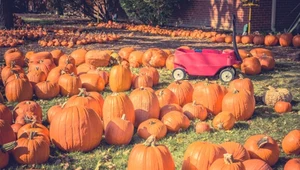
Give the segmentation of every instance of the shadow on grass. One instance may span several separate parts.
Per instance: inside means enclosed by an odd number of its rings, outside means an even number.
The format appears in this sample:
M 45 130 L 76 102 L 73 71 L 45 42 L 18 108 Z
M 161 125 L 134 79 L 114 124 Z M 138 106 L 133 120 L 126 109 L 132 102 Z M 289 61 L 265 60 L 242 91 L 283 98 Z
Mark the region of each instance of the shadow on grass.
M 275 114 L 273 108 L 271 108 L 267 106 L 259 106 L 261 107 L 257 107 L 255 110 L 253 115 L 251 119 L 261 118 L 266 119 L 272 119 L 277 118 L 280 116 L 277 114 Z
M 250 126 L 249 125 L 248 123 L 244 122 L 237 122 L 236 124 L 235 122 L 234 129 L 237 129 L 248 130 Z

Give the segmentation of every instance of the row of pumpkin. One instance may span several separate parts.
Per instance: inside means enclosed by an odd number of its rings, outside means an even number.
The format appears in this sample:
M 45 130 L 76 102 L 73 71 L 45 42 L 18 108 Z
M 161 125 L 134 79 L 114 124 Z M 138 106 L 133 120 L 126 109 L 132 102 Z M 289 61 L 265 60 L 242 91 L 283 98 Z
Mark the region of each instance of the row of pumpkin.
M 102 28 L 111 28 L 126 29 L 132 31 L 137 31 L 145 33 L 155 34 L 162 35 L 167 35 L 173 37 L 184 37 L 204 39 L 208 39 L 212 42 L 219 43 L 232 43 L 232 35 L 221 33 L 214 31 L 205 31 L 198 29 L 193 30 L 175 29 L 160 28 L 159 26 L 154 27 L 149 25 L 138 25 L 123 23 L 107 22 L 109 23 L 101 23 L 96 25 L 97 27 Z M 265 36 L 260 34 L 241 35 L 237 35 L 236 38 L 237 43 L 273 46 L 279 45 L 285 47 L 293 45 L 295 47 L 300 47 L 300 35 L 294 35 L 290 33 L 284 33 L 275 35 L 270 34 Z M 94 26 L 91 23 L 87 26 Z

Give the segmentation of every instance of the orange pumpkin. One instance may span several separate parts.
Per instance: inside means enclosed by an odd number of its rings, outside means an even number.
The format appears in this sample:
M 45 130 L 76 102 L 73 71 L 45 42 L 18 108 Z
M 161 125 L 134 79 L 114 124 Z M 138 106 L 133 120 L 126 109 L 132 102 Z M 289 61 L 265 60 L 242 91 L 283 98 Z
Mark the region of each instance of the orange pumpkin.
M 274 46 L 278 44 L 278 38 L 274 35 L 266 35 L 265 37 L 264 44 L 267 46 Z
M 59 77 L 58 84 L 59 84 L 60 90 L 61 95 L 66 96 L 72 96 L 78 94 L 79 94 L 79 88 L 83 87 L 82 86 L 82 83 L 79 77 L 78 77 L 72 73 L 73 74 L 64 74 Z
M 161 106 L 160 112 L 159 119 L 162 119 L 164 115 L 165 115 L 169 112 L 173 111 L 177 111 L 182 112 L 182 107 L 180 105 L 176 104 L 172 103 L 174 104 L 168 104 L 162 107 Z
M 85 88 L 87 92 L 88 91 L 92 91 L 99 92 L 103 91 L 103 90 L 105 87 L 105 83 L 104 79 L 100 76 L 96 74 L 81 74 L 79 77 L 82 84 L 82 88 Z
M 170 83 L 168 87 L 167 88 L 173 92 L 177 97 L 180 106 L 183 106 L 188 103 L 192 102 L 193 95 L 194 89 L 192 85 L 187 81 L 175 81 L 171 83 Z
M 225 142 L 220 145 L 226 150 L 227 153 L 233 154 L 232 155 L 234 159 L 234 160 L 242 162 L 247 160 L 250 159 L 250 156 L 248 152 L 244 147 L 244 146 L 238 143 L 234 142 Z
M 71 57 L 74 58 L 75 62 L 75 65 L 78 66 L 81 64 L 85 63 L 85 56 L 87 52 L 88 51 L 82 48 L 79 49 L 77 49 L 70 54 Z
M 219 145 L 213 144 L 208 142 L 196 141 L 189 145 L 187 149 L 184 154 L 184 160 L 182 165 L 182 169 L 187 169 L 202 170 L 206 169 L 207 170 L 210 168 L 214 161 L 215 161 L 220 158 L 223 158 L 223 156 L 226 152 L 224 148 Z
M 234 116 L 231 112 L 225 111 L 223 111 L 221 112 L 214 117 L 213 122 L 213 127 L 218 130 L 231 130 L 233 127 L 236 121 L 235 117 Z
M 168 130 L 168 132 L 177 132 L 181 129 L 182 130 L 186 130 L 190 125 L 190 121 L 182 112 L 176 111 L 170 111 L 162 117 L 162 121 L 166 126 Z
M 292 40 L 292 43 L 294 47 L 300 47 L 300 35 L 298 34 L 299 35 L 295 35 Z
M 233 170 L 245 170 L 245 167 L 243 163 L 239 161 L 237 161 L 234 159 L 232 154 L 226 153 L 225 155 L 224 153 L 224 158 L 220 158 L 213 162 L 209 169 L 210 170 L 224 170 L 222 169 L 226 170 L 224 169 Z
M 275 112 L 280 113 L 284 113 L 291 112 L 292 110 L 292 106 L 290 102 L 280 101 L 276 102 L 276 103 L 274 107 Z
M 282 143 L 282 148 L 285 153 L 289 155 L 289 154 L 293 154 L 298 155 L 300 152 L 300 147 L 299 143 L 300 139 L 300 130 L 296 129 L 291 131 L 283 138 Z
M 136 68 L 141 66 L 142 64 L 142 60 L 144 52 L 140 51 L 134 51 L 130 53 L 128 61 L 129 61 L 130 66 Z
M 271 56 L 261 55 L 263 56 L 258 57 L 259 61 L 261 65 L 261 69 L 264 70 L 273 70 L 275 66 L 275 61 L 273 57 Z
M 16 145 L 17 147 L 17 144 L 14 140 L 13 142 L 5 143 L 0 143 L 0 167 L 1 169 L 6 167 L 8 165 L 9 161 L 9 156 L 8 151 L 12 150 Z
M 158 68 L 160 67 L 164 67 L 166 62 L 167 57 L 168 57 L 167 53 L 166 53 L 162 50 L 158 48 L 149 48 L 143 55 L 143 65 L 146 66 L 150 66 Z
M 126 119 L 133 123 L 134 125 L 135 120 L 135 116 L 133 103 L 132 102 L 128 96 L 124 93 L 113 93 L 110 95 L 106 96 L 106 97 L 103 104 L 103 115 L 104 129 L 105 129 L 110 120 L 116 117 L 117 117 L 121 118 L 124 113 L 126 115 Z
M 169 70 L 173 70 L 174 68 L 174 55 L 169 55 L 167 59 L 166 60 L 166 68 Z
M 292 43 L 293 35 L 290 33 L 283 33 L 285 34 L 281 34 L 279 38 L 279 42 L 280 46 L 285 47 L 290 46 Z
M 197 122 L 195 128 L 197 134 L 200 134 L 206 132 L 210 132 L 211 130 L 210 125 L 208 123 L 204 122 Z
M 148 87 L 152 88 L 153 84 L 153 79 L 149 76 L 144 73 L 142 74 L 138 74 L 140 75 L 136 76 L 133 84 L 133 88 L 135 89 L 141 87 Z
M 120 57 L 128 61 L 129 61 L 130 57 L 130 54 L 136 49 L 132 47 L 124 47 L 123 49 L 122 47 L 118 53 Z
M 89 151 L 93 149 L 99 145 L 102 139 L 103 127 L 101 119 L 94 110 L 86 108 L 83 106 L 72 106 L 63 109 L 61 113 L 55 116 L 51 122 L 50 127 L 50 136 L 51 140 L 55 146 L 64 151 L 74 152 L 75 151 L 80 151 L 84 152 Z
M 207 110 L 208 112 L 214 114 L 212 115 L 216 115 L 221 112 L 222 108 L 222 102 L 224 95 L 228 92 L 224 90 L 221 86 L 216 83 L 209 82 L 208 80 L 205 81 L 196 83 L 194 87 L 194 92 L 192 97 L 194 101 L 195 101 L 199 104 L 203 105 Z
M 117 65 L 113 66 L 110 72 L 109 85 L 112 91 L 115 92 L 122 92 L 130 89 L 131 85 L 131 72 L 129 68 L 122 65 Z
M 105 139 L 108 144 L 117 145 L 128 145 L 132 138 L 134 131 L 134 127 L 132 123 L 130 121 L 126 120 L 126 118 L 125 114 L 120 118 L 118 117 L 114 118 L 107 124 L 105 132 Z
M 241 63 L 241 71 L 246 74 L 249 75 L 256 75 L 260 73 L 261 71 L 261 65 L 258 58 L 254 57 L 244 58 L 242 65 Z
M 179 104 L 178 98 L 177 97 L 172 91 L 167 88 L 163 88 L 165 89 L 160 89 L 155 92 L 155 93 L 157 96 L 159 101 L 160 107 L 161 108 L 166 105 L 171 104 Z
M 4 57 L 5 63 L 7 66 L 11 65 L 12 62 L 15 62 L 15 64 L 21 66 L 19 67 L 23 67 L 25 63 L 25 58 L 22 51 L 16 48 L 11 48 L 13 49 L 10 49 L 6 51 L 5 50 Z
M 249 159 L 243 162 L 246 169 L 247 170 L 273 170 L 266 162 L 260 159 Z
M 31 84 L 26 76 L 22 76 L 18 73 L 16 73 L 12 76 L 14 79 L 10 81 L 8 79 L 5 88 L 5 93 L 6 97 L 9 102 L 14 102 L 18 101 L 19 102 L 32 99 L 33 95 L 33 89 Z
M 55 65 L 58 65 L 59 62 L 59 58 L 64 55 L 65 55 L 63 51 L 59 49 L 55 49 L 57 50 L 54 50 L 50 52 L 53 58 Z
M 233 89 L 234 88 L 238 90 L 243 89 L 250 91 L 250 93 L 254 95 L 254 87 L 252 82 L 249 78 L 245 78 L 242 74 L 237 75 L 240 77 L 237 79 L 235 79 L 229 83 L 229 89 Z
M 165 169 L 174 170 L 175 168 L 175 164 L 171 154 L 169 150 L 166 146 L 162 145 L 157 145 L 156 142 L 156 138 L 155 136 L 151 136 L 142 144 L 138 144 L 134 146 L 130 153 L 128 160 L 128 165 L 127 169 L 130 170 L 142 170 L 140 169 L 147 170 L 151 170 L 155 169 L 160 170 L 167 170 Z M 149 160 L 151 160 L 151 162 L 149 165 Z
M 13 117 L 12 113 L 9 108 L 5 105 L 1 103 L 0 104 L 0 119 L 4 120 L 5 121 L 10 125 L 11 125 L 13 121 Z
M 279 158 L 280 151 L 279 147 L 277 143 L 272 137 L 264 135 L 253 135 L 248 138 L 245 143 L 244 146 L 248 151 L 251 159 L 260 159 L 264 161 L 269 165 L 271 166 L 275 165 Z
M 153 89 L 146 87 L 141 87 L 132 91 L 129 97 L 133 104 L 135 111 L 135 124 L 134 122 L 135 127 L 138 127 L 140 123 L 150 118 L 159 118 L 160 108 L 158 99 Z
M 253 44 L 258 45 L 263 45 L 264 43 L 264 39 L 266 38 L 262 35 L 255 35 L 253 39 Z
M 191 102 L 193 103 L 188 103 L 185 105 L 184 105 L 182 109 L 184 114 L 190 119 L 194 119 L 197 118 L 201 120 L 202 121 L 206 119 L 208 115 L 206 108 L 202 105 L 197 103 L 196 101 Z
M 146 139 L 152 135 L 156 136 L 156 140 L 162 139 L 162 138 L 166 136 L 167 132 L 167 128 L 165 124 L 163 124 L 160 120 L 152 118 L 141 123 L 138 127 L 137 132 L 140 137 L 144 139 Z
M 292 159 L 291 159 L 285 164 L 284 169 L 285 170 L 299 170 L 300 168 L 300 159 L 298 158 L 294 158 Z
M 111 57 L 107 52 L 99 50 L 92 50 L 88 51 L 85 55 L 85 63 L 90 64 L 96 67 L 105 67 L 109 65 L 109 62 Z
M 61 113 L 62 109 L 64 108 L 64 104 L 59 104 L 61 105 L 55 105 L 51 106 L 47 112 L 47 120 L 49 124 L 50 124 L 54 117 L 56 115 L 60 113 Z
M 58 96 L 59 92 L 60 92 L 60 88 L 58 84 L 48 81 L 42 81 L 44 82 L 37 83 L 34 87 L 34 92 L 36 96 L 40 99 L 51 99 L 57 96 Z
M 264 48 L 252 48 L 254 49 L 250 50 L 250 54 L 253 56 L 258 57 L 263 55 L 272 56 L 273 58 L 273 54 L 271 50 Z

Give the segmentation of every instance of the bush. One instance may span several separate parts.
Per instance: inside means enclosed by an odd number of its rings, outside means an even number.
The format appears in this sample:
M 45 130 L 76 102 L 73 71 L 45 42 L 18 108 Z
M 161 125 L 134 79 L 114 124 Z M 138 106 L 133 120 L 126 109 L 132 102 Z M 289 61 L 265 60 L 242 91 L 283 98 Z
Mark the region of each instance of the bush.
M 144 23 L 144 24 L 157 25 L 162 25 L 166 23 L 169 18 L 172 14 L 173 11 L 179 7 L 181 2 L 185 0 L 120 0 L 120 3 L 122 7 L 125 11 L 128 16 L 134 19 L 136 19 Z

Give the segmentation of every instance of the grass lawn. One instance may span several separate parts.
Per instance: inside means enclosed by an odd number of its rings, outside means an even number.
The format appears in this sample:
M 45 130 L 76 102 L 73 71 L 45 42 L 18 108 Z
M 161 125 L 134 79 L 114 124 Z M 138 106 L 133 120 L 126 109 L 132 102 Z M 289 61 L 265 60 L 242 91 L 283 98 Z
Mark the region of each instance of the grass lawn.
M 294 129 L 300 129 L 299 119 L 300 120 L 299 104 L 300 98 L 299 88 L 300 80 L 300 63 L 289 60 L 289 55 L 298 51 L 291 47 L 283 48 L 279 47 L 267 47 L 275 53 L 276 65 L 274 71 L 264 72 L 255 76 L 245 76 L 253 80 L 255 91 L 255 96 L 261 97 L 269 85 L 276 87 L 288 88 L 293 93 L 293 100 L 292 102 L 293 108 L 292 112 L 282 115 L 276 114 L 273 109 L 264 105 L 261 101 L 257 101 L 255 112 L 250 120 L 237 122 L 232 130 L 226 131 L 214 131 L 200 135 L 195 133 L 194 121 L 187 130 L 174 134 L 168 133 L 166 137 L 157 143 L 166 145 L 171 152 L 176 165 L 176 169 L 181 169 L 183 158 L 185 151 L 190 144 L 195 141 L 207 141 L 218 144 L 228 141 L 234 141 L 243 144 L 249 136 L 257 134 L 265 134 L 274 138 L 280 146 L 283 138 L 288 132 Z M 44 169 L 114 169 L 119 170 L 126 169 L 129 155 L 133 146 L 144 141 L 135 134 L 130 144 L 126 146 L 113 146 L 106 143 L 104 137 L 99 146 L 92 151 L 87 153 L 66 153 L 58 150 L 55 146 L 51 146 L 51 152 L 50 157 L 47 163 L 39 165 L 22 166 L 17 164 L 12 158 L 6 169 L 27 169 L 29 168 Z M 85 46 L 88 49 L 112 49 L 116 51 L 125 46 L 132 46 L 140 50 L 145 50 L 149 48 L 154 47 L 174 49 L 182 45 L 187 45 L 196 48 L 216 48 L 220 49 L 233 48 L 229 45 L 224 43 L 220 44 L 214 44 L 207 41 L 179 38 L 173 38 L 161 36 L 152 36 L 135 33 L 135 37 L 126 37 L 130 32 L 123 30 L 115 30 L 125 38 L 118 42 L 103 44 L 96 44 Z M 173 81 L 170 70 L 163 69 L 159 69 L 160 77 L 160 83 L 153 89 L 158 89 L 166 87 Z M 42 100 L 36 100 L 42 107 L 45 121 L 47 111 L 51 106 L 66 101 L 68 98 L 58 97 L 50 101 Z M 31 50 L 38 51 L 51 51 L 57 47 L 52 47 L 40 48 L 36 42 L 31 42 L 19 47 L 24 52 Z M 293 156 L 288 156 L 283 153 L 281 148 L 280 159 L 273 168 L 276 169 L 282 169 L 286 161 Z M 251 45 L 239 45 L 239 48 L 250 50 L 255 47 Z M 101 93 L 104 97 L 111 93 L 107 86 L 104 91 Z M 70 49 L 58 47 L 68 54 L 76 48 Z M 204 77 L 190 80 L 193 83 L 204 80 Z M 1 57 L 7 49 L 3 47 L 0 51 Z M 12 107 L 17 103 L 5 103 Z M 132 72 L 138 72 L 138 69 L 132 69 Z M 205 121 L 211 123 L 211 118 Z M 48 126 L 48 122 L 44 121 L 44 124 Z

